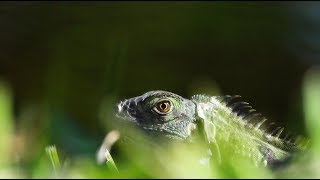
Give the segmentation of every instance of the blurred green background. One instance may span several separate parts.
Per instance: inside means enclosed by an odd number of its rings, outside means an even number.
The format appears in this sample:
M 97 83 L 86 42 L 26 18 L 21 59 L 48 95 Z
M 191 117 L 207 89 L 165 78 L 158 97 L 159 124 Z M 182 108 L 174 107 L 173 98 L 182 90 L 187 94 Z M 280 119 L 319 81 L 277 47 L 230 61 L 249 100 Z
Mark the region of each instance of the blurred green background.
M 28 2 L 0 2 L 0 77 L 11 89 L 10 94 L 5 97 L 12 97 L 12 108 L 7 111 L 13 113 L 10 121 L 14 135 L 14 152 L 19 154 L 14 160 L 31 168 L 32 160 L 44 152 L 42 148 L 50 144 L 55 144 L 69 156 L 83 155 L 95 158 L 95 154 L 107 132 L 113 128 L 111 119 L 113 105 L 121 99 L 139 95 L 150 90 L 166 90 L 188 97 L 196 93 L 204 93 L 212 95 L 223 94 L 239 94 L 256 109 L 269 119 L 299 134 L 306 134 L 302 104 L 302 87 L 304 74 L 311 67 L 320 63 L 319 56 L 319 32 L 320 6 L 319 2 L 155 2 Z

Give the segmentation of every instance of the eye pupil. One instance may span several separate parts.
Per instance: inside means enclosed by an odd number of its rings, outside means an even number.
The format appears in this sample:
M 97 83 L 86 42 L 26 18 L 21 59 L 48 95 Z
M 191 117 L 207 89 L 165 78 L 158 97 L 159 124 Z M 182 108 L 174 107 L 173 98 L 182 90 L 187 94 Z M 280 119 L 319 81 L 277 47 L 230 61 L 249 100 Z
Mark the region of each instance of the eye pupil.
M 164 110 L 164 108 L 165 110 L 167 106 L 166 103 L 162 103 L 160 106 L 160 108 Z

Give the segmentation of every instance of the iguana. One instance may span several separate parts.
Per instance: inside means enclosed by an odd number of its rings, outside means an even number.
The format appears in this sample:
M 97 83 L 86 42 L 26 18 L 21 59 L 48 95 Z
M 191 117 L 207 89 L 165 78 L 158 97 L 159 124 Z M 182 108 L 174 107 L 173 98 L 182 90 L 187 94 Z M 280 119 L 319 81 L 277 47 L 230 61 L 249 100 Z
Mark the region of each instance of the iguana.
M 305 144 L 298 140 L 294 141 L 282 136 L 283 128 L 275 128 L 269 131 L 266 125 L 267 119 L 250 106 L 249 103 L 237 100 L 242 96 L 236 95 L 211 96 L 201 95 L 195 95 L 188 99 L 182 97 L 176 94 L 170 92 L 157 90 L 159 91 L 151 91 L 139 96 L 123 100 L 117 104 L 118 111 L 117 116 L 135 123 L 145 131 L 160 134 L 171 139 L 178 139 L 184 141 L 188 141 L 198 129 L 202 129 L 206 142 L 214 147 L 213 153 L 217 159 L 221 158 L 220 154 L 225 152 L 225 148 L 229 149 L 227 156 L 237 155 L 241 155 L 252 160 L 256 164 L 261 164 L 267 166 L 272 167 L 282 162 L 291 157 L 290 155 L 298 151 L 304 150 Z

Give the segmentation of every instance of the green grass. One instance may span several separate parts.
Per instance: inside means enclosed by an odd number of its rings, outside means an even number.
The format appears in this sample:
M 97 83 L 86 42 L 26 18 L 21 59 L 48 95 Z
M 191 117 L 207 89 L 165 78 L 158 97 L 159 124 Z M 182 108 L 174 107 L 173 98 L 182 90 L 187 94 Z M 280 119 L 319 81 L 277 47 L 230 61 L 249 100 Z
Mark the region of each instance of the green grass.
M 59 177 L 59 175 L 61 168 L 60 160 L 58 155 L 57 150 L 55 146 L 48 146 L 46 149 L 46 151 L 47 153 L 50 158 L 51 163 L 53 168 L 54 173 L 56 177 Z
M 110 170 L 112 170 L 114 172 L 119 173 L 118 169 L 111 155 L 107 149 L 106 152 L 106 164 Z
M 306 125 L 311 141 L 311 148 L 306 155 L 301 155 L 294 160 L 291 166 L 277 172 L 273 172 L 268 169 L 261 167 L 255 167 L 252 163 L 245 159 L 228 159 L 228 157 L 223 157 L 225 162 L 221 165 L 214 164 L 210 167 L 198 165 L 199 157 L 204 154 L 203 144 L 194 144 L 190 145 L 173 143 L 163 146 L 147 144 L 150 140 L 142 134 L 135 132 L 138 140 L 132 141 L 122 141 L 122 137 L 113 145 L 111 150 L 105 150 L 105 162 L 99 165 L 95 158 L 95 154 L 69 157 L 64 152 L 64 147 L 49 144 L 45 144 L 45 147 L 37 145 L 29 145 L 27 151 L 35 152 L 34 156 L 28 157 L 19 151 L 19 147 L 12 145 L 17 141 L 23 144 L 24 140 L 18 141 L 14 133 L 14 127 L 12 107 L 12 93 L 10 87 L 5 82 L 1 81 L 0 86 L 0 143 L 1 147 L 0 152 L 0 177 L 7 178 L 57 178 L 61 177 L 68 178 L 174 178 L 274 178 L 278 177 L 285 178 L 320 178 L 320 156 L 320 70 L 315 68 L 306 73 L 303 88 L 303 100 L 305 120 Z M 40 150 L 35 150 L 31 148 L 40 148 Z

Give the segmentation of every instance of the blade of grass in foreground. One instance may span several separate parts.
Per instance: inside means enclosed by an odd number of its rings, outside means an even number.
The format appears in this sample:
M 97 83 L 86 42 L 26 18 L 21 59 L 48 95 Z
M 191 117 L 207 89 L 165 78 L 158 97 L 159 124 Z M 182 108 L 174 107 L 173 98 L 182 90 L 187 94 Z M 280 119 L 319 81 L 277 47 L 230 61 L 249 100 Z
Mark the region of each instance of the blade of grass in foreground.
M 111 155 L 107 149 L 106 150 L 106 155 L 105 153 L 106 159 L 106 164 L 111 171 L 114 172 L 119 173 L 119 172 L 116 165 L 115 164 L 113 159 Z
M 105 162 L 108 168 L 113 172 L 119 173 L 117 168 L 114 162 L 112 157 L 109 152 L 113 144 L 119 139 L 120 135 L 120 134 L 117 130 L 113 130 L 107 134 L 103 142 L 96 155 L 98 164 L 101 164 Z
M 54 170 L 54 173 L 57 177 L 58 175 L 58 174 L 61 168 L 59 157 L 55 146 L 53 145 L 54 146 L 50 146 L 46 147 L 46 151 L 48 155 L 49 156 Z
M 10 158 L 11 150 L 11 146 L 13 134 L 13 129 L 12 102 L 12 93 L 9 84 L 4 81 L 0 79 L 0 125 L 1 123 L 0 130 L 0 166 L 4 166 L 8 165 L 11 160 Z
M 304 87 L 303 91 L 304 99 L 304 110 L 307 128 L 309 132 L 313 141 L 312 144 L 315 151 L 316 149 L 317 153 L 320 153 L 320 130 L 319 132 L 320 124 L 320 92 L 320 67 L 314 67 L 307 72 L 304 81 Z

